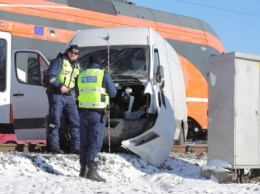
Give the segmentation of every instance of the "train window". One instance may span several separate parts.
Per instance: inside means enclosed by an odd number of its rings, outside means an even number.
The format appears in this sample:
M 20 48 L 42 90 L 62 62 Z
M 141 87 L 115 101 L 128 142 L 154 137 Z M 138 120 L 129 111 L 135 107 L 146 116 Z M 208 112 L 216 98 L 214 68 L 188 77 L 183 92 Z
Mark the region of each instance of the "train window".
M 7 43 L 5 39 L 0 39 L 0 91 L 4 91 L 6 88 L 6 71 L 5 73 L 6 69 L 6 57 Z

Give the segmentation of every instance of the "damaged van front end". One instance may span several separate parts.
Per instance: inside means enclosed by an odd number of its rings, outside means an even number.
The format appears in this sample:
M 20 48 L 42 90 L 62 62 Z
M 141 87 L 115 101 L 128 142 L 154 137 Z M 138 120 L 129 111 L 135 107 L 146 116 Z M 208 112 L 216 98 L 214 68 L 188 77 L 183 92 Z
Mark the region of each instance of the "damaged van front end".
M 106 132 L 103 143 L 106 146 L 113 148 L 120 146 L 138 155 L 152 164 L 159 167 L 169 155 L 173 145 L 176 128 L 180 130 L 181 126 L 176 126 L 176 119 L 178 119 L 178 123 L 186 123 L 187 118 L 186 103 L 186 98 L 184 84 L 184 80 L 176 80 L 176 78 L 183 78 L 179 61 L 177 54 L 172 50 L 168 51 L 165 44 L 168 44 L 159 34 L 150 28 L 112 28 L 110 29 L 94 29 L 78 31 L 71 40 L 70 44 L 77 44 L 80 48 L 80 52 L 79 61 L 83 69 L 87 68 L 89 56 L 95 54 L 100 56 L 102 60 L 101 66 L 109 72 L 117 88 L 117 95 L 110 99 L 109 116 L 106 125 Z M 176 96 L 178 98 L 176 106 L 178 109 L 177 115 L 175 110 L 174 85 L 177 84 L 176 91 L 180 90 Z M 177 73 L 181 73 L 181 76 L 175 76 L 173 70 Z M 183 111 L 179 111 L 182 103 Z M 173 51 L 173 56 L 167 56 Z

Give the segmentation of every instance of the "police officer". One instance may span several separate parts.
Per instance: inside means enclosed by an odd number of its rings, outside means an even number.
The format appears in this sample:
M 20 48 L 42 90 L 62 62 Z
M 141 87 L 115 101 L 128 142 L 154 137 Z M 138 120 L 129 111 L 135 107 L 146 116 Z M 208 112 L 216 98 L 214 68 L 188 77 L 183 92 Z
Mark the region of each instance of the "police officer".
M 98 154 L 102 146 L 105 129 L 105 121 L 106 111 L 109 104 L 109 98 L 114 98 L 117 92 L 114 82 L 108 73 L 100 67 L 101 61 L 100 57 L 97 55 L 91 55 L 89 58 L 89 63 L 85 71 L 79 74 L 77 81 L 77 87 L 79 107 L 80 121 L 80 163 L 81 167 L 79 176 L 84 177 L 93 181 L 106 182 L 106 180 L 100 177 L 97 172 L 98 164 Z
M 80 150 L 80 140 L 79 117 L 76 102 L 75 96 L 72 95 L 72 91 L 75 86 L 75 82 L 76 78 L 80 72 L 80 66 L 77 60 L 79 53 L 79 47 L 76 45 L 71 45 L 64 54 L 59 54 L 56 59 L 52 60 L 49 68 L 45 74 L 44 79 L 47 85 L 47 92 L 49 103 L 49 119 L 48 142 L 52 153 L 64 153 L 60 148 L 59 139 L 59 131 L 61 114 L 63 113 L 64 116 L 69 123 L 70 129 L 71 140 L 70 151 L 72 153 L 79 154 Z

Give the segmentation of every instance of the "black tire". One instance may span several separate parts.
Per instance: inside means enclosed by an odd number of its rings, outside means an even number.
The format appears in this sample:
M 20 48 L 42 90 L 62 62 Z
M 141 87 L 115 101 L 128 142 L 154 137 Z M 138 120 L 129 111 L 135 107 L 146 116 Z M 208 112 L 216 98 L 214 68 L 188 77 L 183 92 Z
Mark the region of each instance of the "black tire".
M 197 140 L 207 140 L 207 130 L 203 130 L 199 123 L 193 119 L 192 118 L 188 118 L 188 130 L 187 137 L 187 141 L 192 142 L 196 141 Z

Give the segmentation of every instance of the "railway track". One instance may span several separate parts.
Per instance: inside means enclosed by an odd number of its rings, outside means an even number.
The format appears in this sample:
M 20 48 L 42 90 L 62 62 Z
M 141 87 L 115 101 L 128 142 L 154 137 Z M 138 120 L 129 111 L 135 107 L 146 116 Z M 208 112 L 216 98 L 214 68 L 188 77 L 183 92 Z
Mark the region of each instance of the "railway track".
M 25 152 L 44 152 L 46 149 L 46 145 L 44 144 L 25 144 L 27 145 L 21 144 L 0 144 L 0 152 L 8 152 L 12 151 Z M 187 152 L 194 153 L 198 153 L 198 154 L 202 153 L 207 152 L 207 145 L 205 144 L 201 144 L 195 145 L 192 144 L 188 145 L 174 145 L 172 149 L 173 152 L 176 153 L 189 153 Z
M 46 145 L 44 144 L 0 144 L 0 152 L 8 152 L 12 151 L 25 152 L 40 152 L 45 150 L 46 149 Z
M 189 145 L 174 145 L 172 149 L 173 152 L 178 153 L 188 153 L 188 152 L 192 153 L 196 153 L 198 154 L 203 153 L 207 153 L 207 145 L 205 144 L 189 144 L 191 145 L 187 144 Z

